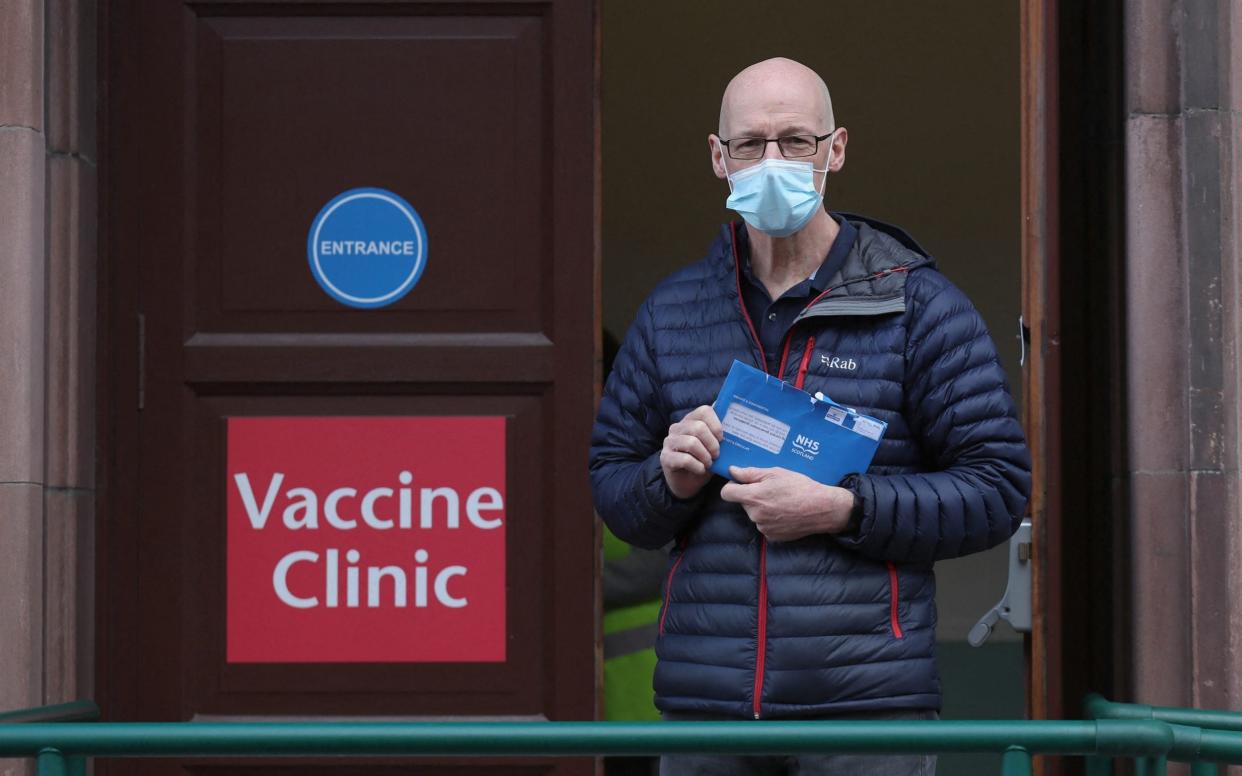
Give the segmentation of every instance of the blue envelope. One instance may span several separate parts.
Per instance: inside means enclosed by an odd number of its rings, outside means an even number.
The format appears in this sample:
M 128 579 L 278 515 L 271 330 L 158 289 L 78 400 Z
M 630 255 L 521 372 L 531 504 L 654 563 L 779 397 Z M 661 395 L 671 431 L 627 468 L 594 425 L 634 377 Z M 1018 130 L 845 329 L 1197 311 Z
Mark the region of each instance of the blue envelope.
M 813 396 L 740 361 L 735 360 L 713 406 L 725 429 L 721 452 L 710 470 L 729 479 L 728 467 L 780 467 L 801 473 L 821 483 L 836 486 L 846 474 L 866 472 L 887 426 L 885 422 L 859 413 L 820 394 Z

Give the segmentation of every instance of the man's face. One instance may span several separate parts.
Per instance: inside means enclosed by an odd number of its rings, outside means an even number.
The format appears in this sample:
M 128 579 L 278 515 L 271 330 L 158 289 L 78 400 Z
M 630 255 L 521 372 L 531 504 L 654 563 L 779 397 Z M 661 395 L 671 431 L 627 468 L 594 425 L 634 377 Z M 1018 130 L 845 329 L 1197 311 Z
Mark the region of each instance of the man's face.
M 776 143 L 766 144 L 762 157 L 752 160 L 731 159 L 721 141 L 744 137 L 775 138 L 793 135 L 824 135 L 834 130 L 824 90 L 817 77 L 804 67 L 798 70 L 775 63 L 766 68 L 763 64 L 741 74 L 730 83 L 722 102 L 720 134 L 708 135 L 714 172 L 720 178 L 757 164 L 765 159 L 785 159 Z M 833 143 L 831 170 L 836 171 L 843 165 L 846 131 L 842 128 L 833 136 L 819 143 L 814 155 L 794 159 L 811 163 L 816 170 L 824 169 Z M 822 173 L 816 172 L 815 184 L 818 188 L 822 183 Z

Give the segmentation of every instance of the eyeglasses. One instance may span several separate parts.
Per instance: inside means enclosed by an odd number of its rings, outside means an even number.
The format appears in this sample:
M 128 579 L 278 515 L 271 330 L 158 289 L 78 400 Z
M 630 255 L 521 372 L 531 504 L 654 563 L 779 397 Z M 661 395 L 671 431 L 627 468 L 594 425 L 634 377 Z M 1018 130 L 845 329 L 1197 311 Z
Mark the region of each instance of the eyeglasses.
M 811 135 L 793 135 L 776 138 L 744 137 L 720 141 L 726 148 L 731 158 L 737 160 L 752 160 L 761 158 L 765 153 L 767 144 L 775 142 L 784 158 L 795 158 L 812 156 L 817 152 L 819 143 L 835 134 L 835 130 L 826 134 L 817 136 Z

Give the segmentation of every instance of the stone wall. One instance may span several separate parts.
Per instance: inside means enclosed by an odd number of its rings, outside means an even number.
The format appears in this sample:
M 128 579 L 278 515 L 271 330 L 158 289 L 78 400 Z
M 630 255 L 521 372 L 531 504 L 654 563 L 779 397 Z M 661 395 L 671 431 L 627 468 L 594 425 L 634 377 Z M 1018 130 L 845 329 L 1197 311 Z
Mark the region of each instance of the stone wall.
M 1132 682 L 1135 700 L 1152 704 L 1242 707 L 1242 637 L 1238 465 L 1240 296 L 1238 171 L 1242 156 L 1242 129 L 1238 109 L 1242 86 L 1242 6 L 1233 0 L 1133 0 L 1125 6 L 1126 269 L 1127 359 L 1131 542 Z
M 0 673 L 0 710 L 92 697 L 93 690 L 94 478 L 96 253 L 96 21 L 94 0 L 6 0 L 0 4 L 0 647 L 4 668 Z M 20 763 L 0 761 L 0 773 L 24 772 Z

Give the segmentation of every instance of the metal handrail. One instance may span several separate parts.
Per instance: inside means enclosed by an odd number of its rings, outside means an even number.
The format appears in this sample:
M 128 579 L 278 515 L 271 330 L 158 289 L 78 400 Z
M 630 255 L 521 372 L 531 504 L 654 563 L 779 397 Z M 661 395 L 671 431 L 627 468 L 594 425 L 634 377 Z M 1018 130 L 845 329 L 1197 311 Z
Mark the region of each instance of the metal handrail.
M 1084 703 L 1085 716 L 1090 719 L 1137 720 L 1159 721 L 1172 725 L 1175 731 L 1194 730 L 1197 737 L 1188 737 L 1183 733 L 1183 740 L 1175 745 L 1180 750 L 1193 750 L 1195 756 L 1186 760 L 1193 763 L 1192 776 L 1213 776 L 1220 771 L 1215 763 L 1225 761 L 1217 756 L 1222 747 L 1230 746 L 1228 741 L 1242 730 L 1242 713 L 1220 710 L 1202 710 L 1190 708 L 1157 706 L 1109 701 L 1099 694 L 1091 693 L 1086 696 Z M 1088 771 L 1091 776 L 1111 776 L 1111 763 L 1088 758 Z
M 88 721 L 99 720 L 101 711 L 93 701 L 79 700 L 64 703 L 0 712 L 0 724 L 19 723 L 25 724 L 33 723 Z
M 1168 754 L 1173 748 L 1174 736 L 1169 726 L 1156 721 L 953 721 L 585 722 L 376 722 L 293 723 L 251 722 L 104 723 L 36 725 L 0 730 L 0 756 L 29 756 L 46 747 L 68 754 L 135 757 L 150 756 L 314 756 L 459 755 L 492 756 L 637 755 L 704 752 L 746 754 L 853 752 L 857 753 L 924 752 L 1002 752 L 1014 746 L 1032 753 L 1088 754 L 1120 752 L 1144 756 Z M 1242 739 L 1239 735 L 1237 757 L 1242 763 Z
M 0 726 L 0 757 L 37 757 L 41 776 L 61 776 L 90 756 L 128 757 L 533 756 L 647 755 L 677 753 L 770 754 L 811 753 L 1001 753 L 1003 776 L 1030 774 L 1032 754 L 1136 757 L 1143 773 L 1163 773 L 1166 761 L 1242 763 L 1242 733 L 1173 724 L 1155 719 L 1098 719 L 1085 721 L 780 721 L 734 722 L 296 722 L 36 723 Z
M 0 713 L 0 725 L 28 725 L 52 723 L 65 724 L 74 722 L 98 720 L 101 716 L 99 708 L 94 702 L 87 700 L 78 700 L 69 702 L 16 710 Z M 41 765 L 40 770 L 55 773 L 59 776 L 87 776 L 86 756 L 63 756 L 57 755 L 51 758 L 43 758 L 51 765 Z
M 1084 704 L 1087 717 L 1094 719 L 1136 719 L 1161 721 L 1172 724 L 1198 727 L 1207 730 L 1242 732 L 1242 713 L 1222 710 L 1202 710 L 1190 708 L 1156 706 L 1109 701 L 1099 694 L 1092 693 L 1087 695 Z

